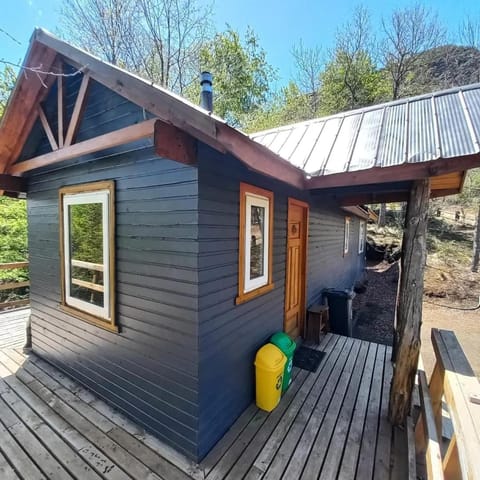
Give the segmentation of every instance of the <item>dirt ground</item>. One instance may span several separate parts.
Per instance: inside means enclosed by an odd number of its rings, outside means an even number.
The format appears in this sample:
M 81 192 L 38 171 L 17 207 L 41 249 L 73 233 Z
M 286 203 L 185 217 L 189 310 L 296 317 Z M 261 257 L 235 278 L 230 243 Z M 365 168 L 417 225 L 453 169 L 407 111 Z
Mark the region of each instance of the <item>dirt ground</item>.
M 462 311 L 451 307 L 472 308 L 478 305 L 480 293 L 480 274 L 470 274 L 467 279 L 456 277 L 451 270 L 440 275 L 441 282 L 437 281 L 438 269 L 427 268 L 423 313 L 422 338 L 422 354 L 427 375 L 431 373 L 435 361 L 434 354 L 430 339 L 431 329 L 438 328 L 454 331 L 476 374 L 480 379 L 480 309 L 473 311 Z M 374 342 L 391 345 L 393 337 L 395 306 L 399 268 L 397 263 L 389 264 L 385 262 L 375 263 L 369 262 L 367 269 L 367 276 L 368 284 L 366 292 L 355 297 L 353 305 L 355 318 L 357 322 L 354 332 L 355 337 Z

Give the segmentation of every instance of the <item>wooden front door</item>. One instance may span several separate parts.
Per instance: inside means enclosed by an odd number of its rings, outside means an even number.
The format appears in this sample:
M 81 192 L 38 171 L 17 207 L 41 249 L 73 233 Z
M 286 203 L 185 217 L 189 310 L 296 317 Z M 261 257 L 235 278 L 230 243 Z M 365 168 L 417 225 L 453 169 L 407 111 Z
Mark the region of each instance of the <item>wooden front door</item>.
M 289 198 L 288 203 L 288 226 L 286 266 L 285 312 L 284 329 L 286 333 L 295 339 L 303 334 L 304 321 L 305 315 L 306 281 L 307 236 L 308 232 L 308 204 Z

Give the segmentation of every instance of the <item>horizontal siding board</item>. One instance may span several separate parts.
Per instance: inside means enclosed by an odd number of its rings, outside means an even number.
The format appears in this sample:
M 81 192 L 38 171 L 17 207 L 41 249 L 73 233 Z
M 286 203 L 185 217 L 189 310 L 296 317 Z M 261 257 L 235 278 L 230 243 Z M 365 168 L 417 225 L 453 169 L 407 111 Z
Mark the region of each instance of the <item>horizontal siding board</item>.
M 171 445 L 197 460 L 198 418 L 198 218 L 198 198 L 197 169 L 155 156 L 150 139 L 97 153 L 28 173 L 28 203 L 33 345 L 34 350 Z M 61 186 L 115 179 L 116 213 L 116 308 L 120 334 L 113 333 L 82 321 L 60 310 L 60 272 L 58 210 L 58 190 Z M 111 131 L 143 119 L 143 111 L 115 95 L 108 96 L 102 86 L 99 91 L 106 101 L 96 100 L 88 105 L 77 136 L 81 140 L 105 131 Z
M 310 198 L 306 193 L 249 171 L 233 158 L 228 162 L 217 153 L 202 145 L 199 157 L 199 306 L 200 406 L 199 446 L 201 455 L 206 453 L 254 398 L 254 358 L 259 347 L 266 342 L 272 333 L 283 329 L 286 263 L 286 236 L 288 196 L 305 201 L 310 204 L 310 218 L 308 248 L 308 305 L 318 300 L 322 289 L 328 287 L 351 288 L 364 266 L 354 254 L 358 249 L 358 221 L 352 218 L 349 256 L 343 256 L 343 236 L 345 212 L 335 205 L 327 203 L 323 197 Z M 274 290 L 243 304 L 234 305 L 238 289 L 238 262 L 239 182 L 245 182 L 274 192 L 273 271 Z M 216 255 L 210 255 L 211 245 L 219 246 Z
M 194 438 L 190 438 L 180 435 L 176 429 L 171 429 L 158 420 L 157 418 L 150 415 L 135 403 L 131 403 L 126 400 L 122 391 L 114 392 L 105 387 L 99 380 L 98 376 L 90 371 L 85 371 L 75 363 L 75 357 L 71 355 L 68 351 L 57 350 L 57 344 L 53 346 L 41 341 L 44 339 L 38 334 L 38 341 L 34 340 L 34 346 L 39 355 L 89 389 L 94 391 L 101 398 L 109 403 L 113 404 L 120 412 L 128 416 L 141 425 L 148 425 L 148 429 L 168 444 L 173 446 L 187 455 L 191 456 L 191 451 L 195 449 L 196 442 Z M 113 397 L 116 401 L 111 401 Z
M 165 355 L 163 359 L 158 359 L 157 348 L 139 344 L 134 338 L 118 335 L 113 335 L 109 332 L 84 322 L 79 325 L 77 320 L 62 312 L 56 312 L 51 306 L 38 303 L 36 318 L 52 323 L 51 332 L 58 332 L 59 337 L 66 335 L 81 338 L 91 344 L 91 350 L 96 351 L 95 346 L 103 354 L 107 353 L 112 356 L 112 362 L 119 365 L 130 364 L 133 370 L 138 370 L 140 366 L 146 370 L 162 372 L 155 380 L 160 381 L 162 376 L 169 378 L 178 383 L 187 385 L 191 390 L 196 388 L 194 369 L 190 366 L 194 361 L 196 354 L 195 349 L 187 351 L 178 347 L 178 362 L 171 361 L 176 353 Z M 114 355 L 121 349 L 123 355 L 115 360 Z M 64 323 L 62 329 L 55 328 L 60 322 Z M 168 354 L 173 350 L 171 345 Z

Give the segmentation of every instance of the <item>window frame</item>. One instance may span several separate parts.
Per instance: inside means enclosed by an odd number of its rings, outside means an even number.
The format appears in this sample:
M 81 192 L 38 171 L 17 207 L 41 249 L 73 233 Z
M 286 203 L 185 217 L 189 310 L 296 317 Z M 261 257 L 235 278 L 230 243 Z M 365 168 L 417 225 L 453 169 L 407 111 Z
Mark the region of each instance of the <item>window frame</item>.
M 80 319 L 112 331 L 118 332 L 115 315 L 115 188 L 114 181 L 101 181 L 92 183 L 62 187 L 59 191 L 59 221 L 60 243 L 61 281 L 61 299 L 60 308 L 67 313 Z M 101 203 L 102 210 L 104 284 L 104 307 L 93 305 L 70 295 L 70 222 L 68 216 L 68 206 L 73 205 L 86 204 L 88 203 Z
M 344 257 L 348 254 L 349 250 L 350 229 L 351 222 L 351 218 L 347 216 L 345 217 L 344 228 L 344 237 L 343 252 Z
M 364 253 L 365 249 L 366 235 L 366 222 L 362 219 L 359 223 L 359 237 L 358 254 L 360 254 Z
M 240 182 L 240 204 L 239 237 L 238 280 L 238 294 L 235 300 L 236 305 L 243 303 L 273 290 L 274 286 L 272 273 L 273 255 L 273 234 L 274 212 L 274 196 L 273 192 L 248 184 Z M 263 260 L 264 272 L 262 276 L 252 280 L 250 278 L 251 218 L 251 207 L 256 205 L 265 208 L 265 220 L 264 235 L 265 235 Z

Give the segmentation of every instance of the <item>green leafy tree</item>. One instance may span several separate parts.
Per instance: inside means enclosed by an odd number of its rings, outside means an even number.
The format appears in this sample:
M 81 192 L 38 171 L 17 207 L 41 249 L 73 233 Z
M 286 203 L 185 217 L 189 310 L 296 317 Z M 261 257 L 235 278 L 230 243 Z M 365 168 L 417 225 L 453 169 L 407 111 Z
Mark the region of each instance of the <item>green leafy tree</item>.
M 388 86 L 384 74 L 376 69 L 374 62 L 367 52 L 357 52 L 354 57 L 339 48 L 334 57 L 327 65 L 322 75 L 322 86 L 320 91 L 321 105 L 320 109 L 322 114 L 326 115 L 338 112 L 370 105 L 382 101 L 385 97 Z
M 316 115 L 312 115 L 312 103 L 311 94 L 303 93 L 295 82 L 291 81 L 287 86 L 282 88 L 278 93 L 274 94 L 268 104 L 247 116 L 245 123 L 245 130 L 250 133 L 260 131 L 310 119 Z
M 373 37 L 369 13 L 365 8 L 360 6 L 356 8 L 350 21 L 337 31 L 335 47 L 331 53 L 330 57 L 321 76 L 321 85 L 320 94 L 322 114 L 329 114 L 341 111 L 370 105 L 384 99 L 387 91 L 387 86 L 385 77 L 376 67 L 374 55 L 376 48 L 376 43 Z
M 23 200 L 17 200 L 4 196 L 0 196 L 0 263 L 7 263 L 27 260 L 28 256 L 27 235 L 27 219 L 26 202 Z M 15 81 L 15 72 L 10 66 L 6 66 L 0 74 L 0 122 L 2 116 Z M 28 273 L 23 269 L 16 270 L 0 270 L 0 282 L 16 281 L 20 281 L 28 279 Z M 16 291 L 5 291 L 1 292 L 0 299 L 1 302 L 11 299 L 15 299 L 20 292 Z
M 214 86 L 214 110 L 217 115 L 224 118 L 232 125 L 238 127 L 243 127 L 249 117 L 266 105 L 270 91 L 270 84 L 276 77 L 276 71 L 267 63 L 265 50 L 260 46 L 257 35 L 249 28 L 242 39 L 238 32 L 229 27 L 225 32 L 217 33 L 212 40 L 205 45 L 200 52 L 200 69 L 209 71 L 213 74 Z M 199 96 L 199 90 L 196 85 L 188 91 L 187 96 L 197 103 Z
M 4 110 L 7 104 L 8 99 L 15 83 L 16 77 L 15 73 L 12 67 L 6 65 L 1 73 L 0 71 L 0 120 L 3 115 Z

